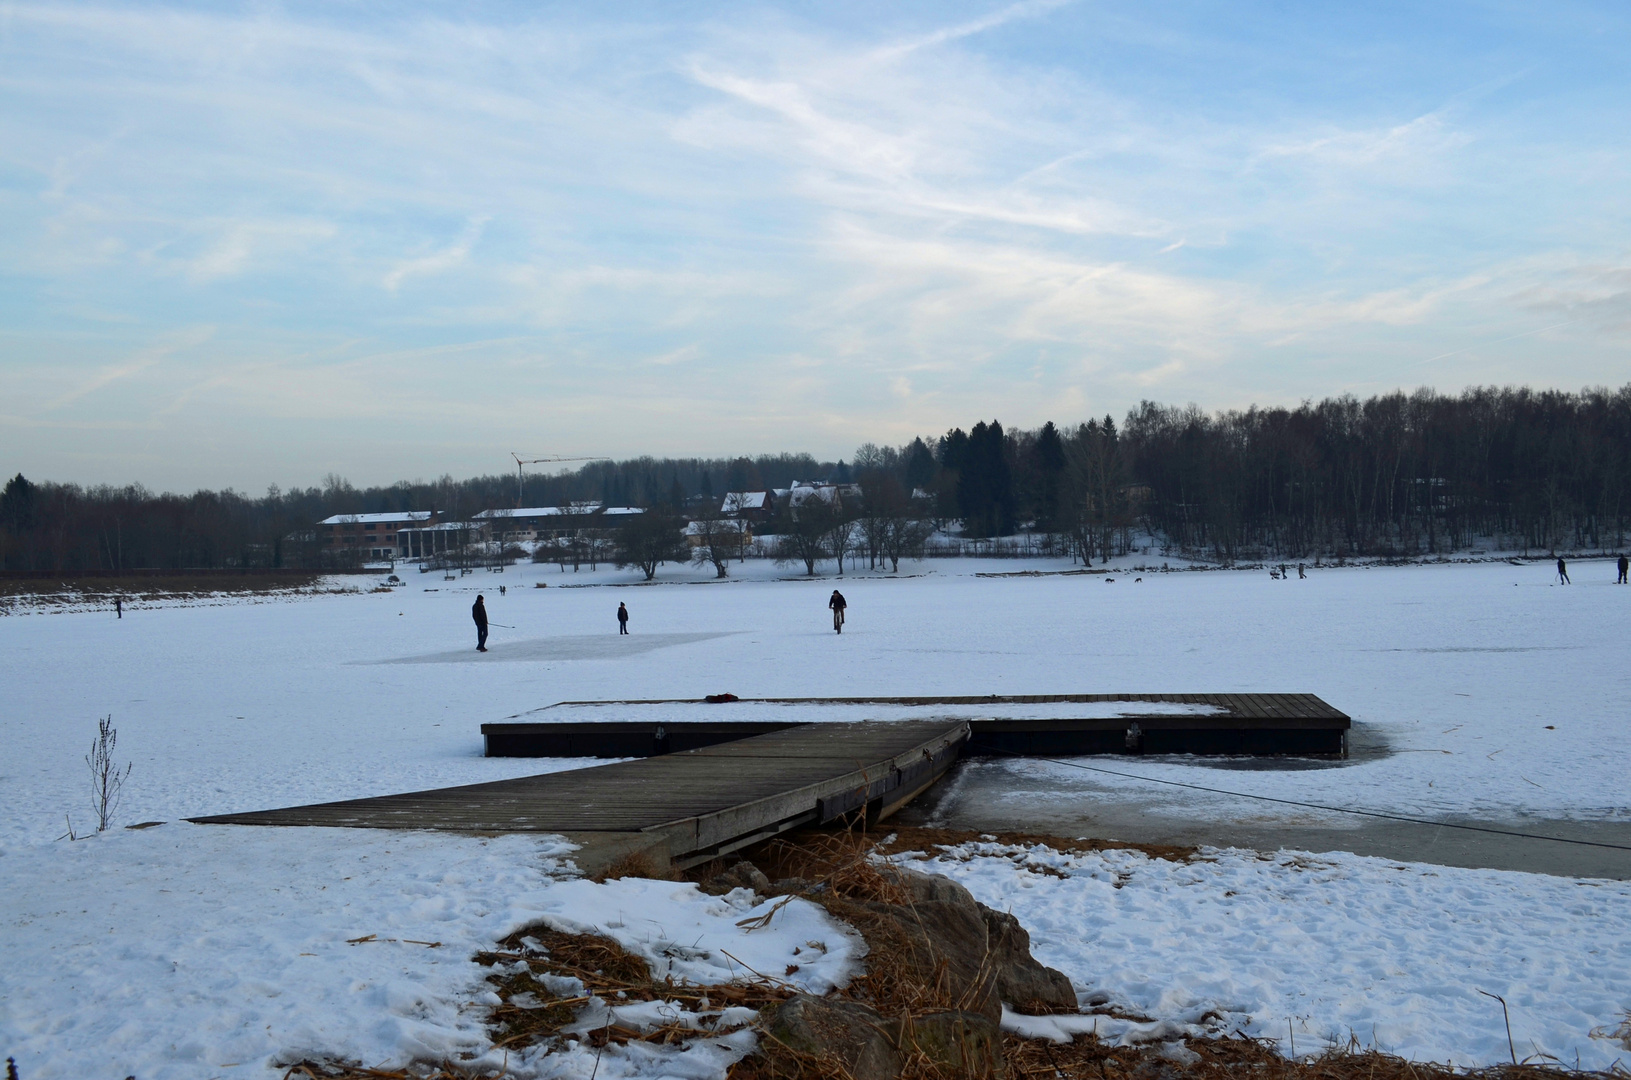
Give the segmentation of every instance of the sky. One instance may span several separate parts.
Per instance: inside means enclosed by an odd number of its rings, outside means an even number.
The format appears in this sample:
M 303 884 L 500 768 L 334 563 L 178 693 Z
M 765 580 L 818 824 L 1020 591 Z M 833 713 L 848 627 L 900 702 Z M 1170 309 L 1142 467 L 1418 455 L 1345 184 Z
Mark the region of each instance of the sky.
M 1631 382 L 1631 9 L 1612 3 L 952 3 L 913 4 L 0 4 L 0 473 L 83 483 L 142 483 L 157 489 L 312 485 L 332 471 L 359 483 L 505 472 L 511 456 L 728 455 L 804 450 L 829 459 L 994 417 L 1012 428 L 1122 414 L 1144 399 L 1222 409 L 1414 388 L 1517 384 L 1566 389 Z

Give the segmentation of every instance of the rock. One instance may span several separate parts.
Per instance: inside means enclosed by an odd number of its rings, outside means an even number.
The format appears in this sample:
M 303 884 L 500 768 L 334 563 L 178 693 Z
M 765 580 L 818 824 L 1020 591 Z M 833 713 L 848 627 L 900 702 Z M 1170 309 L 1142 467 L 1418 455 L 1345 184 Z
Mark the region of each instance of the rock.
M 1063 1010 L 1078 1011 L 1078 1002 L 1070 981 L 1062 972 L 1043 965 L 1031 956 L 1028 932 L 1013 915 L 979 905 L 987 930 L 991 966 L 995 972 L 996 989 L 1000 999 L 1019 1011 L 1031 1012 Z
M 890 1028 L 874 1010 L 858 1003 L 799 994 L 779 1006 L 766 1025 L 766 1038 L 799 1053 L 838 1062 L 854 1080 L 897 1080 L 903 1061 L 896 1049 Z
M 771 885 L 768 895 L 802 894 L 822 891 L 824 886 L 812 879 L 797 877 L 789 877 L 775 880 Z
M 942 875 L 926 873 L 899 866 L 890 866 L 881 870 L 885 879 L 906 889 L 912 902 L 947 902 L 974 908 L 979 906 L 971 893 L 959 883 Z
M 897 1031 L 896 1041 L 902 1056 L 909 1059 L 916 1053 L 924 1056 L 940 1074 L 970 1078 L 992 1078 L 1004 1076 L 1005 1068 L 1000 1027 L 997 1023 L 982 1015 L 965 1011 L 944 1011 L 918 1016 L 902 1021 Z
M 885 925 L 878 928 L 885 941 L 873 942 L 866 927 L 859 928 L 869 937 L 873 958 L 868 964 L 878 964 L 883 949 L 889 962 L 899 965 L 905 978 L 927 987 L 939 988 L 943 1003 L 999 1021 L 1002 1009 L 994 972 L 986 960 L 988 933 L 977 904 L 932 900 L 903 905 L 870 902 L 859 905 Z
M 916 917 L 911 920 L 922 933 L 914 952 L 924 951 L 946 961 L 953 997 L 964 1008 L 999 1020 L 1002 1001 L 1022 1011 L 1077 1010 L 1077 998 L 1066 975 L 1041 964 L 1031 956 L 1029 934 L 1016 918 L 978 903 L 964 886 L 946 877 L 893 866 L 884 875 L 908 891 Z M 914 975 L 933 970 L 931 965 L 913 964 Z M 990 990 L 973 984 L 991 982 Z M 868 905 L 876 911 L 889 905 Z
M 749 861 L 741 860 L 722 873 L 709 880 L 705 891 L 717 894 L 727 893 L 736 888 L 747 888 L 761 896 L 771 895 L 772 885 L 767 876 Z

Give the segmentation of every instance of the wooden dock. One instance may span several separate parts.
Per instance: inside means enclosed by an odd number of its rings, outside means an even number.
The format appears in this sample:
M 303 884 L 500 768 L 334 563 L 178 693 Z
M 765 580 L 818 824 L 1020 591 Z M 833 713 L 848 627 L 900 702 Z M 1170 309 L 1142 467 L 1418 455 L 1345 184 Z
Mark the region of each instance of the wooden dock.
M 606 852 L 650 850 L 684 867 L 793 829 L 864 812 L 873 821 L 885 817 L 933 783 L 956 759 L 970 732 L 966 721 L 935 721 L 802 725 L 645 759 L 503 781 L 282 809 L 190 819 L 198 823 L 438 830 L 474 833 L 559 833 Z
M 525 757 L 649 757 L 720 744 L 750 736 L 788 730 L 819 718 L 824 710 L 851 715 L 870 708 L 880 713 L 914 710 L 969 721 L 972 736 L 964 753 L 1046 756 L 1104 754 L 1174 754 L 1345 757 L 1350 718 L 1312 694 L 1099 694 L 954 697 L 758 698 L 719 703 L 685 699 L 561 703 L 533 714 L 539 719 L 482 724 L 486 756 Z M 748 711 L 741 706 L 789 706 L 779 712 L 799 715 L 798 719 L 729 720 Z M 609 719 L 551 721 L 550 714 L 558 708 L 566 715 L 605 714 Z M 1024 716 L 1039 706 L 1053 706 L 1051 717 Z M 671 719 L 675 715 L 706 715 L 708 720 Z M 1161 711 L 1170 707 L 1193 708 L 1194 712 Z

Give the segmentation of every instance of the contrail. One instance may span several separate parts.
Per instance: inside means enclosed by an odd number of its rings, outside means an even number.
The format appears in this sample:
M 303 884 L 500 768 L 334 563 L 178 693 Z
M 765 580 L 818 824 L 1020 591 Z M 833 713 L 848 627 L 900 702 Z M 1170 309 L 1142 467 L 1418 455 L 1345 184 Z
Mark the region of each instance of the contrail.
M 1442 354 L 1419 362 L 1423 364 L 1446 358 L 1489 345 L 1501 343 L 1548 330 L 1572 324 L 1573 319 L 1514 335 L 1491 342 L 1487 342 Z

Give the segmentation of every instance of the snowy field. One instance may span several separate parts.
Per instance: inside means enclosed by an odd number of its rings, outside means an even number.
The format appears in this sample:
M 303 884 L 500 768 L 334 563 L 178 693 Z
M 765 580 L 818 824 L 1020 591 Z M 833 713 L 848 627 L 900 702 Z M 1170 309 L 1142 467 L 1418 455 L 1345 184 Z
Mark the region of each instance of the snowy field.
M 0 939 L 0 1051 L 18 1054 L 24 1076 L 270 1076 L 269 1062 L 305 1051 L 350 1053 L 373 1064 L 474 1044 L 482 983 L 470 953 L 542 911 L 568 917 L 551 841 L 194 827 L 178 818 L 526 775 L 583 762 L 482 759 L 479 725 L 571 699 L 1144 692 L 1308 691 L 1351 714 L 1367 753 L 1332 768 L 1245 770 L 1195 760 L 1137 761 L 1140 773 L 1294 799 L 1494 822 L 1631 821 L 1631 749 L 1623 735 L 1631 689 L 1631 587 L 1615 587 L 1609 562 L 1574 563 L 1572 587 L 1554 587 L 1548 564 L 1322 569 L 1285 583 L 1248 571 L 991 578 L 975 574 L 1069 566 L 946 559 L 889 576 L 775 580 L 788 572 L 755 562 L 720 584 L 691 569 L 665 568 L 656 586 L 601 587 L 638 580 L 626 571 L 572 574 L 533 565 L 451 581 L 407 571 L 403 590 L 256 602 L 190 603 L 1 617 L 0 866 L 10 884 Z M 1413 866 L 1338 855 L 1272 859 L 1226 851 L 1197 864 L 1156 864 L 1131 855 L 1077 856 L 1065 879 L 1029 875 L 999 852 L 953 867 L 984 900 L 1021 916 L 1044 959 L 1125 1011 L 1185 1025 L 1210 1011 L 1265 1035 L 1288 1017 L 1315 1042 L 1331 1036 L 1458 1064 L 1506 1058 L 1478 988 L 1508 997 L 1521 1047 L 1594 1068 L 1631 1057 L 1609 1034 L 1631 1010 L 1631 894 L 1619 883 Z M 59 844 L 67 815 L 81 832 L 91 825 L 84 761 L 99 716 L 113 714 L 120 757 L 135 763 L 117 824 L 159 820 L 173 825 Z M 681 927 L 701 899 L 654 899 L 631 881 L 593 911 L 636 906 L 653 925 Z M 1225 819 L 1308 814 L 1196 793 L 1138 791 Z M 1083 800 L 1058 765 L 1000 764 L 1037 799 Z M 488 654 L 476 654 L 468 608 L 480 588 L 496 625 Z M 824 602 L 836 583 L 850 602 L 845 634 L 833 635 Z M 711 1076 L 735 1050 L 722 1043 L 684 1067 Z M 612 613 L 627 602 L 633 634 L 619 638 Z M 344 944 L 369 933 L 393 943 Z

